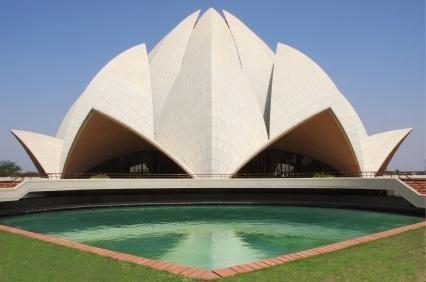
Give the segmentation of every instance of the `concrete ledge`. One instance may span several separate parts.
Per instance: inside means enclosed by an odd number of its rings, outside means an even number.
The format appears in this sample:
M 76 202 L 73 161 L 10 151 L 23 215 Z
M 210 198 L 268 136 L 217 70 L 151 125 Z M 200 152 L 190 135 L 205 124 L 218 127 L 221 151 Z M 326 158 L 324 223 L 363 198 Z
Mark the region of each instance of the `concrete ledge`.
M 345 178 L 340 178 L 251 178 L 229 179 L 63 179 L 59 180 L 41 179 L 33 179 L 25 181 L 13 188 L 7 189 L 0 189 L 0 202 L 16 201 L 24 197 L 29 193 L 60 191 L 114 190 L 119 190 L 123 189 L 132 190 L 136 189 L 143 190 L 152 190 L 201 189 L 221 189 L 225 191 L 228 189 L 261 189 L 265 188 L 270 189 L 339 189 L 378 190 L 386 191 L 391 195 L 398 195 L 402 197 L 415 207 L 420 208 L 426 208 L 426 195 L 422 195 L 398 179 L 384 178 Z

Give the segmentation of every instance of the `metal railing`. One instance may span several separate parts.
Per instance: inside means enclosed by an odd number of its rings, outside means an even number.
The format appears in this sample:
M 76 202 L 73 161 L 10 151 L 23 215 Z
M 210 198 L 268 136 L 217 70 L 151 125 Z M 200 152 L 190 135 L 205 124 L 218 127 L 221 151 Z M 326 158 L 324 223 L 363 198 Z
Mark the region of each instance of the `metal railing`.
M 318 172 L 304 172 L 300 173 L 294 172 L 270 173 L 248 173 L 226 174 L 160 174 L 138 173 L 83 173 L 77 172 L 37 174 L 38 173 L 25 174 L 3 175 L 0 174 L 0 177 L 7 177 L 9 180 L 2 179 L 5 181 L 19 182 L 26 179 L 42 178 L 55 179 L 101 179 L 103 178 L 122 179 L 183 179 L 187 178 L 204 179 L 218 179 L 241 178 L 316 178 L 339 177 L 359 177 L 368 178 L 380 176 L 383 177 L 400 178 L 409 177 L 414 174 L 426 174 L 426 172 L 413 172 L 387 171 L 379 173 L 376 171 L 352 172 L 316 171 Z

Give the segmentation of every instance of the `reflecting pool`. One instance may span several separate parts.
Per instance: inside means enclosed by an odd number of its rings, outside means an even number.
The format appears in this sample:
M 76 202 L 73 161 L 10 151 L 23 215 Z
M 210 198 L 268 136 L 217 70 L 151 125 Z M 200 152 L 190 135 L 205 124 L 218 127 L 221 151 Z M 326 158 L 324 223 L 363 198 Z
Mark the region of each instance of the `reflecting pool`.
M 204 206 L 167 206 L 73 210 L 25 215 L 0 219 L 1 224 L 7 225 L 77 241 L 86 244 L 131 254 L 207 269 L 220 268 L 299 251 L 380 231 L 425 220 L 421 217 L 387 213 L 342 209 L 254 205 L 229 206 L 208 205 Z

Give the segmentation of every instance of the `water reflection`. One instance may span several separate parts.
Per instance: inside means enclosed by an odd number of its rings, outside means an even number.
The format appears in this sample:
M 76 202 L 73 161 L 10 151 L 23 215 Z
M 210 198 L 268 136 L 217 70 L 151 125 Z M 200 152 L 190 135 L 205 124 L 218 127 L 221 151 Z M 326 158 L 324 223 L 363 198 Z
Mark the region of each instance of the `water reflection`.
M 37 232 L 45 233 L 108 249 L 207 269 L 224 267 L 297 251 L 331 243 L 402 225 L 422 221 L 420 217 L 362 211 L 335 209 L 295 207 L 250 206 L 180 206 L 182 207 L 122 208 L 68 211 L 12 217 L 0 220 L 2 224 L 14 226 Z

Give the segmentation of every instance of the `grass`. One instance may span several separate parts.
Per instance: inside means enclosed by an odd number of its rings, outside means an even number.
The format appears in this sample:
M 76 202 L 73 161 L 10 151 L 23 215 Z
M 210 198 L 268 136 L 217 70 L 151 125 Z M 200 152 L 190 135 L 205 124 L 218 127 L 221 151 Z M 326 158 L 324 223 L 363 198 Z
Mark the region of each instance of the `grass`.
M 269 268 L 265 271 L 258 271 L 222 280 L 223 281 L 340 281 L 426 281 L 425 264 L 425 228 L 418 229 L 364 244 L 331 253 L 320 255 L 303 260 L 295 261 Z
M 296 261 L 262 270 L 227 278 L 220 281 L 367 281 L 425 281 L 425 227 L 394 236 L 342 250 L 309 258 L 304 260 Z M 116 261 L 112 259 L 90 254 L 40 241 L 0 231 L 0 281 L 164 281 L 192 281 L 185 278 L 134 264 Z
M 130 263 L 122 262 L 93 254 L 86 253 L 76 250 L 29 238 L 0 231 L 0 281 L 4 282 L 11 281 L 100 281 L 190 281 L 190 279 L 159 271 L 146 267 Z

